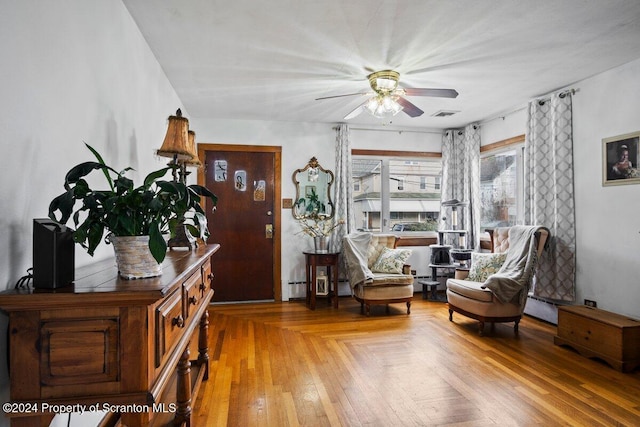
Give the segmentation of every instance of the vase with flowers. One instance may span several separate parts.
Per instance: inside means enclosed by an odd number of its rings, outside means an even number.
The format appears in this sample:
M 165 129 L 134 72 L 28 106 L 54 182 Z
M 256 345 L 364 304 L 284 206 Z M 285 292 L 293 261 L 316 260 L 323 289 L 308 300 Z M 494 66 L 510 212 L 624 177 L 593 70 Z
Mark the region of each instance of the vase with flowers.
M 328 218 L 323 216 L 312 215 L 298 219 L 301 229 L 300 233 L 310 236 L 314 239 L 314 250 L 319 253 L 324 253 L 328 252 L 330 242 L 330 238 L 334 230 L 344 224 L 344 219 L 336 220 L 333 218 Z

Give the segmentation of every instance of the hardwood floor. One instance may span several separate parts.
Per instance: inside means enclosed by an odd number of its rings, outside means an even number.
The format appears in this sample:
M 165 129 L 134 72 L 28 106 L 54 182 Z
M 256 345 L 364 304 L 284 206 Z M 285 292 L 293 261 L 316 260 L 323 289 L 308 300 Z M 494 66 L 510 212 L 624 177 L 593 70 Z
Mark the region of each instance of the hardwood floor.
M 316 311 L 307 310 L 303 302 L 215 305 L 210 307 L 210 376 L 194 405 L 194 426 L 434 426 L 575 425 L 585 426 L 640 425 L 640 371 L 625 375 L 600 362 L 584 358 L 567 348 L 553 345 L 556 327 L 527 317 L 521 322 L 519 337 L 514 336 L 512 324 L 496 324 L 494 333 L 487 328 L 484 338 L 477 335 L 477 322 L 454 313 L 454 323 L 449 322 L 446 304 L 422 300 L 416 293 L 410 315 L 406 316 L 404 304 L 391 305 L 390 315 L 382 307 L 372 307 L 372 315 L 368 318 L 360 314 L 360 305 L 350 298 L 341 298 L 338 310 L 320 300 Z

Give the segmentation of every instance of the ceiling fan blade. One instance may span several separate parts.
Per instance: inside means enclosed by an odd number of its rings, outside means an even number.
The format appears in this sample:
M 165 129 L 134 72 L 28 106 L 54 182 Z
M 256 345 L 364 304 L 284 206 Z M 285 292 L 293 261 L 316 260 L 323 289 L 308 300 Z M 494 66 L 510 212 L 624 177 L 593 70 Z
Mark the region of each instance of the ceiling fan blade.
M 367 102 L 364 102 L 344 117 L 344 120 L 348 120 L 353 118 L 361 114 L 364 110 L 366 103 Z
M 455 98 L 458 96 L 458 92 L 453 89 L 425 88 L 404 88 L 405 94 L 408 96 L 428 96 L 432 97 Z
M 316 98 L 315 100 L 320 100 L 337 98 L 344 97 L 359 95 L 364 95 L 367 93 L 361 92 L 357 93 L 347 94 L 340 95 L 330 96 Z
M 401 97 L 398 97 L 397 102 L 403 107 L 403 111 L 408 115 L 411 117 L 416 117 L 420 116 L 425 112 L 418 108 L 418 107 L 407 100 Z

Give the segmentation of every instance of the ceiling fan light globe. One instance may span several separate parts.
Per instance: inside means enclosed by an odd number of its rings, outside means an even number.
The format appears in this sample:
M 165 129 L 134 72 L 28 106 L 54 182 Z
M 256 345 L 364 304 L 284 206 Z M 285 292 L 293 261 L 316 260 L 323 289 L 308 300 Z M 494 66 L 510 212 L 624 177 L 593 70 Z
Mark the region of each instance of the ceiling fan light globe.
M 378 107 L 379 103 L 378 101 L 378 97 L 372 97 L 365 105 L 366 110 L 373 114 Z
M 386 111 L 387 110 L 392 110 L 395 103 L 396 105 L 397 103 L 391 97 L 387 96 L 383 98 L 382 104 Z
M 399 112 L 403 110 L 403 106 L 398 103 L 395 100 L 392 107 L 393 116 L 394 115 L 395 115 L 399 113 Z

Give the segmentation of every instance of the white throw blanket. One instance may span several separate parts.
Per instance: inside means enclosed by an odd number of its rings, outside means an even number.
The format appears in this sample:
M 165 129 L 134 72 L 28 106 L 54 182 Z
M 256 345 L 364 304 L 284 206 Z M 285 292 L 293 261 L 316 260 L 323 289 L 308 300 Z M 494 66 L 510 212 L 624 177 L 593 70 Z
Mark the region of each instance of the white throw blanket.
M 343 245 L 345 261 L 348 267 L 347 270 L 349 278 L 349 282 L 352 289 L 360 283 L 373 280 L 374 276 L 368 266 L 368 256 L 367 254 L 372 235 L 371 233 L 363 232 L 358 232 L 347 235 L 343 239 Z
M 497 298 L 503 303 L 512 302 L 520 304 L 524 303 L 530 281 L 534 273 L 535 266 L 537 261 L 537 244 L 535 236 L 535 232 L 541 227 L 537 226 L 512 226 L 509 232 L 509 247 L 504 264 L 497 273 L 488 277 L 482 287 L 490 289 Z

